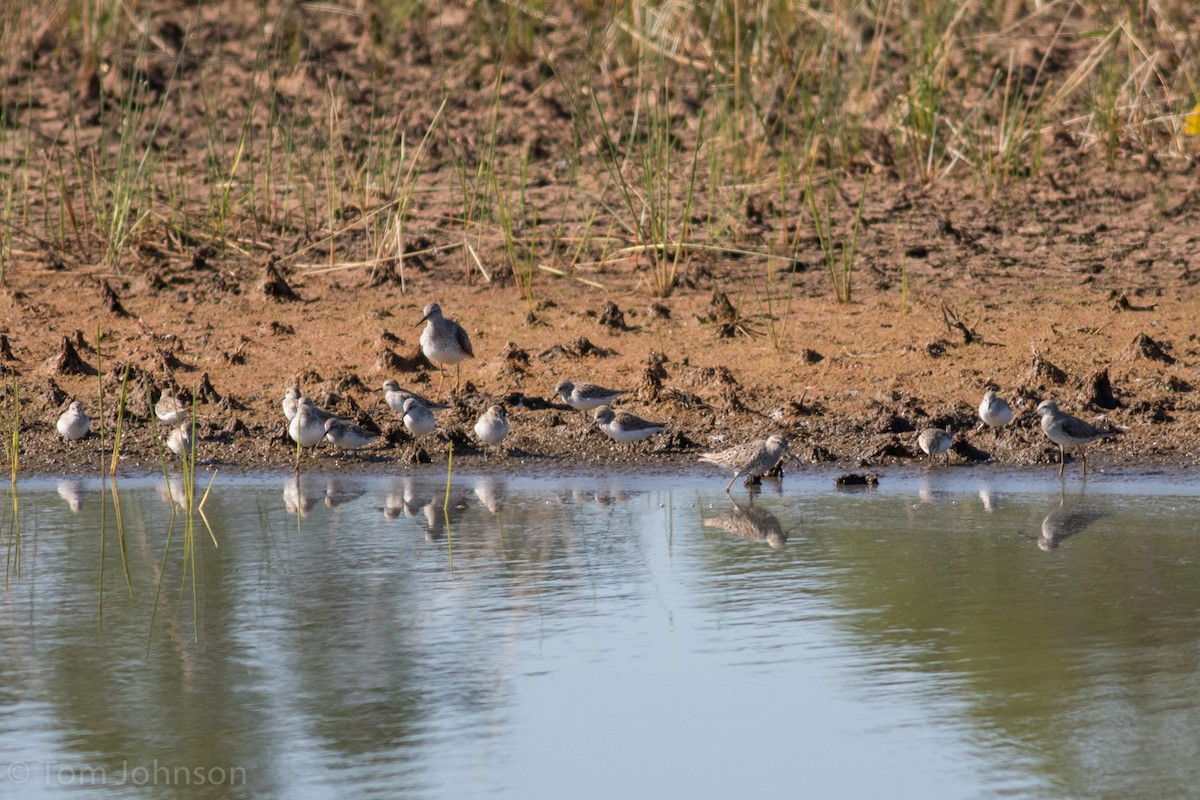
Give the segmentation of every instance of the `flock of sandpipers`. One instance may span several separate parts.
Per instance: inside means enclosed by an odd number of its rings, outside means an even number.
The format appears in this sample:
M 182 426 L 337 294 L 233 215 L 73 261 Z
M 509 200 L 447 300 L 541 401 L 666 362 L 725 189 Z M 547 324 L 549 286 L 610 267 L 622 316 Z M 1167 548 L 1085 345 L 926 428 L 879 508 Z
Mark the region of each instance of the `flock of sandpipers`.
M 287 389 L 282 405 L 290 436 L 298 448 L 315 448 L 323 439 L 342 449 L 356 450 L 373 442 L 379 435 L 317 406 L 295 386 Z M 665 430 L 665 424 L 652 422 L 609 405 L 627 392 L 564 379 L 559 381 L 554 392 L 565 404 L 586 414 L 590 410 L 599 429 L 618 443 L 639 442 Z M 423 354 L 438 368 L 444 382 L 443 365 L 455 367 L 455 393 L 459 390 L 461 362 L 475 355 L 468 334 L 459 323 L 445 317 L 438 303 L 429 303 L 418 325 L 426 324 L 419 341 Z M 700 460 L 732 471 L 733 476 L 725 488 L 727 492 L 738 477 L 757 478 L 773 470 L 783 457 L 788 445 L 786 437 L 776 434 L 719 451 L 700 455 Z M 1055 402 L 1046 399 L 1037 406 L 1043 432 L 1060 450 L 1060 476 L 1065 468 L 1065 447 L 1081 448 L 1084 476 L 1087 468 L 1086 447 L 1094 442 L 1115 435 L 1117 431 L 1103 430 L 1060 410 Z M 432 433 L 438 427 L 433 413 L 449 407 L 401 387 L 391 379 L 383 384 L 384 399 L 415 440 Z M 191 430 L 187 405 L 167 387 L 155 405 L 154 414 L 168 432 L 165 443 L 174 454 L 183 455 L 191 446 Z M 490 405 L 473 425 L 476 437 L 487 447 L 499 447 L 511 430 L 504 405 Z M 57 421 L 57 430 L 65 440 L 80 439 L 90 431 L 90 421 L 81 402 L 75 400 Z M 980 419 L 987 425 L 998 429 L 1013 422 L 1012 406 L 989 389 L 979 408 Z M 918 446 L 932 459 L 944 453 L 948 464 L 953 433 L 939 428 L 926 428 L 918 434 Z

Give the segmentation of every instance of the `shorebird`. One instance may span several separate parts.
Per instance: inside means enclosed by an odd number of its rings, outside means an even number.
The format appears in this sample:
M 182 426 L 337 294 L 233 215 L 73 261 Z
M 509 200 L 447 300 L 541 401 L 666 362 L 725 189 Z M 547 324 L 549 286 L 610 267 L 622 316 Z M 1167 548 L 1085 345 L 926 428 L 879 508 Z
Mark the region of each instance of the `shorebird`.
M 188 407 L 175 393 L 169 386 L 162 390 L 161 395 L 154 408 L 155 417 L 165 426 L 173 426 L 184 422 L 188 415 Z
M 498 405 L 491 405 L 480 417 L 474 425 L 475 434 L 481 441 L 487 445 L 495 446 L 500 444 L 510 431 L 510 426 L 504 406 Z
M 994 428 L 1001 428 L 1012 422 L 1014 412 L 1008 402 L 996 395 L 995 391 L 989 390 L 985 393 L 978 410 L 980 419 L 988 426 Z
M 771 470 L 783 457 L 788 444 L 784 436 L 776 434 L 764 440 L 757 440 L 741 444 L 718 452 L 701 454 L 699 461 L 713 464 L 733 471 L 733 476 L 725 488 L 727 494 L 738 476 L 744 475 L 748 477 L 758 477 Z
M 456 371 L 455 394 L 460 390 L 460 363 L 467 358 L 475 357 L 467 332 L 457 323 L 445 317 L 438 303 L 430 303 L 424 309 L 424 315 L 417 324 L 427 323 L 420 337 L 420 344 L 425 357 L 437 365 L 443 382 L 442 364 L 455 366 Z M 442 386 L 440 381 L 438 391 L 440 394 Z
M 325 438 L 339 448 L 350 450 L 355 450 L 365 446 L 376 440 L 379 435 L 357 425 L 332 417 L 325 421 L 323 426 Z
M 284 415 L 290 423 L 296 414 L 297 407 L 297 403 L 301 396 L 298 386 L 289 386 L 281 403 Z
M 388 380 L 383 383 L 382 388 L 385 402 L 396 414 L 401 415 L 405 414 L 404 406 L 407 399 L 412 398 L 422 405 L 431 410 L 441 410 L 449 407 L 445 404 L 436 402 L 408 389 L 402 389 L 396 380 Z
M 301 447 L 314 448 L 325 436 L 325 421 L 317 414 L 322 409 L 318 409 L 310 398 L 302 397 L 297 401 L 296 412 L 289 425 L 289 436 Z
M 664 430 L 665 424 L 650 422 L 624 410 L 613 410 L 606 405 L 602 405 L 595 409 L 594 418 L 599 428 L 614 441 L 621 443 L 630 443 L 643 440 Z
M 935 457 L 944 453 L 947 466 L 950 461 L 949 451 L 953 443 L 953 435 L 948 431 L 938 428 L 926 428 L 919 433 L 918 442 L 920 449 L 928 455 L 931 464 Z
M 419 438 L 433 432 L 437 426 L 431 409 L 414 397 L 407 397 L 404 402 L 402 408 L 404 426 L 415 439 Z
M 66 411 L 61 414 L 56 423 L 56 427 L 61 436 L 66 440 L 71 441 L 82 438 L 87 435 L 90 430 L 90 420 L 84 411 L 83 404 L 77 400 L 71 403 Z
M 166 440 L 166 445 L 169 450 L 177 456 L 183 457 L 191 447 L 191 428 L 190 423 L 184 421 L 170 431 Z
M 1080 447 L 1082 465 L 1082 475 L 1086 476 L 1087 465 L 1086 460 L 1086 447 L 1093 442 L 1118 435 L 1119 431 L 1102 431 L 1081 419 L 1061 411 L 1053 400 L 1044 400 L 1035 408 L 1041 419 L 1041 428 L 1048 438 L 1060 448 L 1060 477 L 1065 470 L 1065 447 Z
M 615 390 L 584 382 L 576 383 L 566 379 L 561 379 L 556 385 L 555 392 L 562 400 L 573 408 L 585 412 L 608 404 L 619 396 L 626 394 L 626 390 Z

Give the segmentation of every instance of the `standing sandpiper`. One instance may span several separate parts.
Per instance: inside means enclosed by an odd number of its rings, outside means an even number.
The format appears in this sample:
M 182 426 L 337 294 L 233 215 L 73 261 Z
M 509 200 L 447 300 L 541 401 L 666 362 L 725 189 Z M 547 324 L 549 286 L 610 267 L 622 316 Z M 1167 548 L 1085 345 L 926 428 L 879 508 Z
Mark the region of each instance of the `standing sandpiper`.
M 86 436 L 90 429 L 90 420 L 84 411 L 83 404 L 77 400 L 69 405 L 68 409 L 61 414 L 56 423 L 56 427 L 61 436 L 68 441 L 76 440 Z
M 938 428 L 926 428 L 919 433 L 918 444 L 921 450 L 929 456 L 930 463 L 932 463 L 935 457 L 944 453 L 946 465 L 949 465 L 950 461 L 949 451 L 953 443 L 953 435 L 948 431 Z
M 475 424 L 474 429 L 476 435 L 485 445 L 495 446 L 500 444 L 510 431 L 510 425 L 504 405 L 492 405 L 480 417 Z
M 996 395 L 995 391 L 987 390 L 978 409 L 980 419 L 988 426 L 994 428 L 1001 428 L 1012 422 L 1013 412 L 1008 402 Z
M 467 358 L 475 357 L 467 332 L 457 323 L 443 316 L 440 306 L 436 303 L 430 303 L 425 307 L 423 316 L 417 324 L 427 323 L 420 337 L 420 344 L 425 357 L 438 366 L 439 372 L 444 382 L 443 364 L 456 366 L 455 395 L 460 391 L 460 363 Z M 442 387 L 439 382 L 439 394 Z
M 757 440 L 732 447 L 723 451 L 701 455 L 699 461 L 714 464 L 733 471 L 733 476 L 725 488 L 727 494 L 737 477 L 744 475 L 749 478 L 758 477 L 771 470 L 783 457 L 788 444 L 784 436 L 776 434 L 764 440 Z
M 630 443 L 643 440 L 664 430 L 665 424 L 650 422 L 623 410 L 613 410 L 606 405 L 602 405 L 595 409 L 594 418 L 599 428 L 607 435 L 615 441 L 621 443 Z
M 1120 431 L 1102 431 L 1081 419 L 1061 411 L 1053 400 L 1044 400 L 1035 408 L 1041 419 L 1041 428 L 1048 438 L 1060 448 L 1060 477 L 1065 469 L 1065 447 L 1079 447 L 1081 452 L 1082 474 L 1086 477 L 1087 466 L 1086 457 L 1086 447 L 1093 442 L 1118 435 Z
M 555 393 L 559 395 L 565 403 L 578 410 L 585 412 L 608 404 L 619 396 L 626 394 L 626 390 L 612 390 L 590 383 L 583 382 L 575 383 L 564 378 L 556 384 Z

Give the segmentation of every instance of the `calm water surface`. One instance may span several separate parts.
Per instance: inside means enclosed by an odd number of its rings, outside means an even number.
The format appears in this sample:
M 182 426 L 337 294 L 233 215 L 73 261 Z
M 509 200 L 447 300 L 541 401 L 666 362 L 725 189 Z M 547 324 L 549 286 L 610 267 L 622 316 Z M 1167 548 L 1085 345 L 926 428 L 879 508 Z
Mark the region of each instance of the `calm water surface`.
M 20 482 L 16 529 L 11 495 L 0 506 L 0 544 L 6 559 L 0 606 L 0 797 L 40 798 L 99 792 L 106 797 L 716 798 L 873 797 L 1193 797 L 1200 780 L 1200 487 L 1185 476 L 1101 475 L 1060 484 L 1056 476 L 936 469 L 888 472 L 877 490 L 837 491 L 828 472 L 795 475 L 750 500 L 743 488 L 725 496 L 720 475 L 519 477 L 456 475 L 445 514 L 446 480 L 434 471 L 399 477 L 218 478 L 202 518 L 172 517 L 162 480 L 43 480 Z

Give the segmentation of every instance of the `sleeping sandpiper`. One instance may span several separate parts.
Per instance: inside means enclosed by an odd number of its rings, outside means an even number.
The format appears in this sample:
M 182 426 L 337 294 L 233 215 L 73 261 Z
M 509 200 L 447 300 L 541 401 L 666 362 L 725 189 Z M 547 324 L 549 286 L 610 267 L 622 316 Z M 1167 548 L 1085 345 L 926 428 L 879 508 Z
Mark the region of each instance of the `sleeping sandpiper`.
M 944 453 L 946 465 L 950 463 L 949 451 L 953 443 L 953 437 L 951 433 L 939 428 L 926 428 L 919 433 L 918 444 L 921 450 L 929 456 L 930 463 L 932 463 L 935 457 Z
M 479 418 L 473 427 L 476 435 L 485 445 L 496 446 L 500 444 L 510 431 L 510 425 L 504 405 L 491 405 Z
M 414 397 L 406 398 L 402 407 L 404 426 L 415 439 L 419 438 L 433 432 L 436 427 L 436 422 L 431 409 Z
M 664 430 L 665 425 L 661 423 L 650 422 L 631 413 L 621 410 L 613 410 L 606 405 L 602 405 L 595 409 L 594 418 L 599 428 L 614 441 L 621 443 L 630 443 L 643 440 Z
M 87 435 L 90 430 L 90 420 L 84 411 L 83 404 L 77 400 L 69 405 L 68 409 L 61 414 L 56 423 L 56 427 L 61 436 L 68 441 L 77 440 Z
M 444 382 L 443 364 L 456 366 L 455 394 L 459 393 L 461 361 L 474 356 L 473 350 L 467 332 L 457 323 L 445 317 L 438 303 L 430 303 L 425 307 L 423 316 L 417 324 L 427 323 L 420 337 L 420 344 L 425 357 L 438 366 L 439 372 Z M 441 392 L 442 385 L 440 381 L 438 391 Z
M 1060 448 L 1060 477 L 1065 470 L 1065 447 L 1080 447 L 1082 465 L 1082 474 L 1086 477 L 1087 466 L 1086 457 L 1086 447 L 1093 442 L 1118 435 L 1120 431 L 1102 431 L 1081 419 L 1061 411 L 1053 400 L 1044 400 L 1035 408 L 1041 419 L 1041 428 L 1048 438 Z
M 585 412 L 607 404 L 618 397 L 627 393 L 626 390 L 615 390 L 584 382 L 576 383 L 566 379 L 561 379 L 555 387 L 555 393 L 559 395 L 565 403 L 578 410 Z
M 699 458 L 701 462 L 713 464 L 733 471 L 733 476 L 725 488 L 727 494 L 738 476 L 757 477 L 769 471 L 782 459 L 788 444 L 785 436 L 774 434 L 763 440 L 757 440 L 734 446 L 723 451 L 702 454 Z
M 385 402 L 396 414 L 401 415 L 405 414 L 404 405 L 406 400 L 412 398 L 431 410 L 441 410 L 449 407 L 445 404 L 436 402 L 410 390 L 401 388 L 396 380 L 388 380 L 383 383 L 382 388 Z
M 189 422 L 185 421 L 172 429 L 168 435 L 166 441 L 166 445 L 169 450 L 177 456 L 183 457 L 191 447 L 191 426 Z
M 319 416 L 319 410 L 310 398 L 302 397 L 297 402 L 296 412 L 289 425 L 289 435 L 300 447 L 313 448 L 326 436 L 325 421 Z
M 297 403 L 301 396 L 298 386 L 289 386 L 282 401 L 281 406 L 284 414 L 289 424 L 295 416 L 297 409 Z

